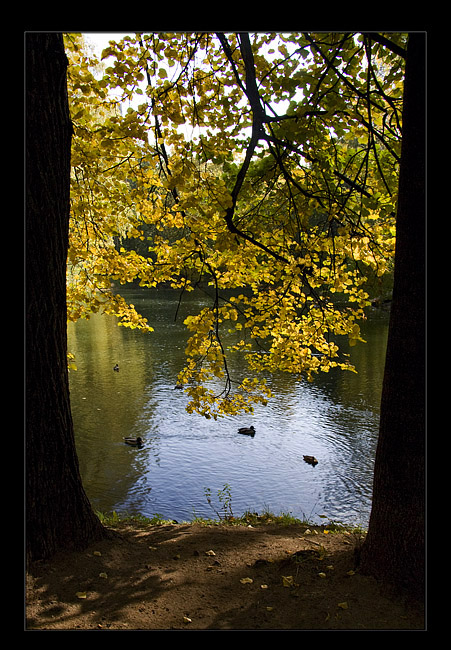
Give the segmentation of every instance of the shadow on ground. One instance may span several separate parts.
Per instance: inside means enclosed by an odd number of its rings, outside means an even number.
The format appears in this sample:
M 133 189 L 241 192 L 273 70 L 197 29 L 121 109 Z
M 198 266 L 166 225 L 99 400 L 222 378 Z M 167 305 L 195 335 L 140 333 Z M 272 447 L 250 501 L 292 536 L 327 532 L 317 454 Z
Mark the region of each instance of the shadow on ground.
M 370 577 L 360 575 L 354 564 L 354 551 L 358 540 L 349 534 L 327 532 L 321 527 L 267 525 L 254 527 L 236 526 L 205 526 L 198 524 L 171 525 L 140 527 L 122 526 L 111 539 L 105 540 L 80 553 L 61 554 L 48 563 L 34 563 L 27 574 L 27 629 L 142 630 L 319 630 L 424 629 L 423 617 L 417 605 L 408 605 Z

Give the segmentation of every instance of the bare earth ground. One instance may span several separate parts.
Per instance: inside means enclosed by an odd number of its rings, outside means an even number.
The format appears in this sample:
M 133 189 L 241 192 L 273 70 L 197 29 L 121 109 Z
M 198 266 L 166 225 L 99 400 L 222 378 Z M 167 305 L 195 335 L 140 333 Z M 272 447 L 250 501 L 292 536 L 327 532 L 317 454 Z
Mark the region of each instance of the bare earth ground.
M 418 606 L 408 605 L 370 577 L 360 575 L 355 566 L 355 549 L 359 541 L 353 534 L 328 532 L 321 527 L 266 525 L 252 527 L 223 525 L 178 524 L 153 526 L 122 525 L 113 536 L 81 552 L 61 554 L 48 563 L 38 562 L 29 567 L 26 582 L 26 630 L 248 630 L 425 630 L 423 616 Z

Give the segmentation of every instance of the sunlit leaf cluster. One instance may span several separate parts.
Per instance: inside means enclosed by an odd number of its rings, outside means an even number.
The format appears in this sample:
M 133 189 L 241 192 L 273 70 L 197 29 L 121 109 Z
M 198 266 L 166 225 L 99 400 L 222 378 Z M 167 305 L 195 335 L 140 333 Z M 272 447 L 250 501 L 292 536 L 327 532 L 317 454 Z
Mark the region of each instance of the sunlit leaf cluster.
M 179 380 L 191 398 L 189 409 L 209 417 L 250 410 L 255 402 L 265 402 L 271 396 L 264 377 L 281 370 L 312 380 L 318 372 L 353 368 L 340 341 L 353 345 L 361 339 L 359 324 L 369 303 L 367 280 L 391 273 L 395 242 L 395 217 L 401 141 L 402 86 L 406 34 L 304 33 L 242 34 L 222 33 L 138 33 L 109 44 L 99 62 L 78 34 L 65 35 L 70 63 L 68 81 L 73 124 L 71 237 L 68 264 L 68 315 L 74 320 L 100 310 L 117 316 L 121 324 L 147 331 L 152 327 L 112 289 L 112 283 L 138 282 L 142 287 L 171 286 L 183 293 L 201 286 L 211 295 L 211 304 L 185 320 L 188 333 L 185 367 L 180 369 Z M 248 363 L 247 377 L 236 377 L 231 369 L 233 355 L 244 355 Z

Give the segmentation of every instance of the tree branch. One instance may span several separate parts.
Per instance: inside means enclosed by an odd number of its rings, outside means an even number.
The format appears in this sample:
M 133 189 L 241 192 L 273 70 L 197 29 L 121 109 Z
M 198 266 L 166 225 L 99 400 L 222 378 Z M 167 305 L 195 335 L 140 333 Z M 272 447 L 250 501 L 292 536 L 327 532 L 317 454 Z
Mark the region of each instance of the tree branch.
M 251 243 L 279 261 L 287 262 L 288 260 L 238 228 L 233 221 L 237 200 L 257 145 L 260 138 L 264 135 L 263 126 L 266 117 L 256 83 L 254 60 L 248 33 L 239 33 L 240 49 L 245 67 L 245 84 L 240 78 L 232 54 L 230 46 L 224 34 L 217 34 L 225 54 L 231 65 L 238 84 L 245 94 L 249 101 L 252 113 L 252 129 L 251 138 L 247 148 L 245 158 L 236 177 L 234 186 L 231 192 L 232 204 L 226 211 L 225 220 L 228 230 L 232 233 Z
M 403 48 L 389 40 L 389 39 L 381 34 L 369 32 L 362 32 L 365 36 L 369 37 L 372 41 L 376 42 L 385 47 L 395 54 L 402 57 L 403 59 L 407 59 L 406 58 L 407 51 Z

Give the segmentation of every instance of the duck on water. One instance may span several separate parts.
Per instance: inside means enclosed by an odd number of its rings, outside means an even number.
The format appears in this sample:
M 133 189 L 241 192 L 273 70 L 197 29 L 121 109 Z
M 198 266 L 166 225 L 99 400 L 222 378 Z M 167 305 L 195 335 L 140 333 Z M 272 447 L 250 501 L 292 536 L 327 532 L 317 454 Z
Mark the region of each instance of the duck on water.
M 124 440 L 125 444 L 132 446 L 141 447 L 142 447 L 143 443 L 143 441 L 141 437 L 135 437 L 137 438 L 129 437 L 125 437 Z
M 313 456 L 308 455 L 304 455 L 303 458 L 305 462 L 313 466 L 317 465 L 318 464 L 318 460 Z
M 255 428 L 252 426 L 248 427 L 243 427 L 238 429 L 238 433 L 242 434 L 243 435 L 247 435 L 253 437 L 255 434 Z

